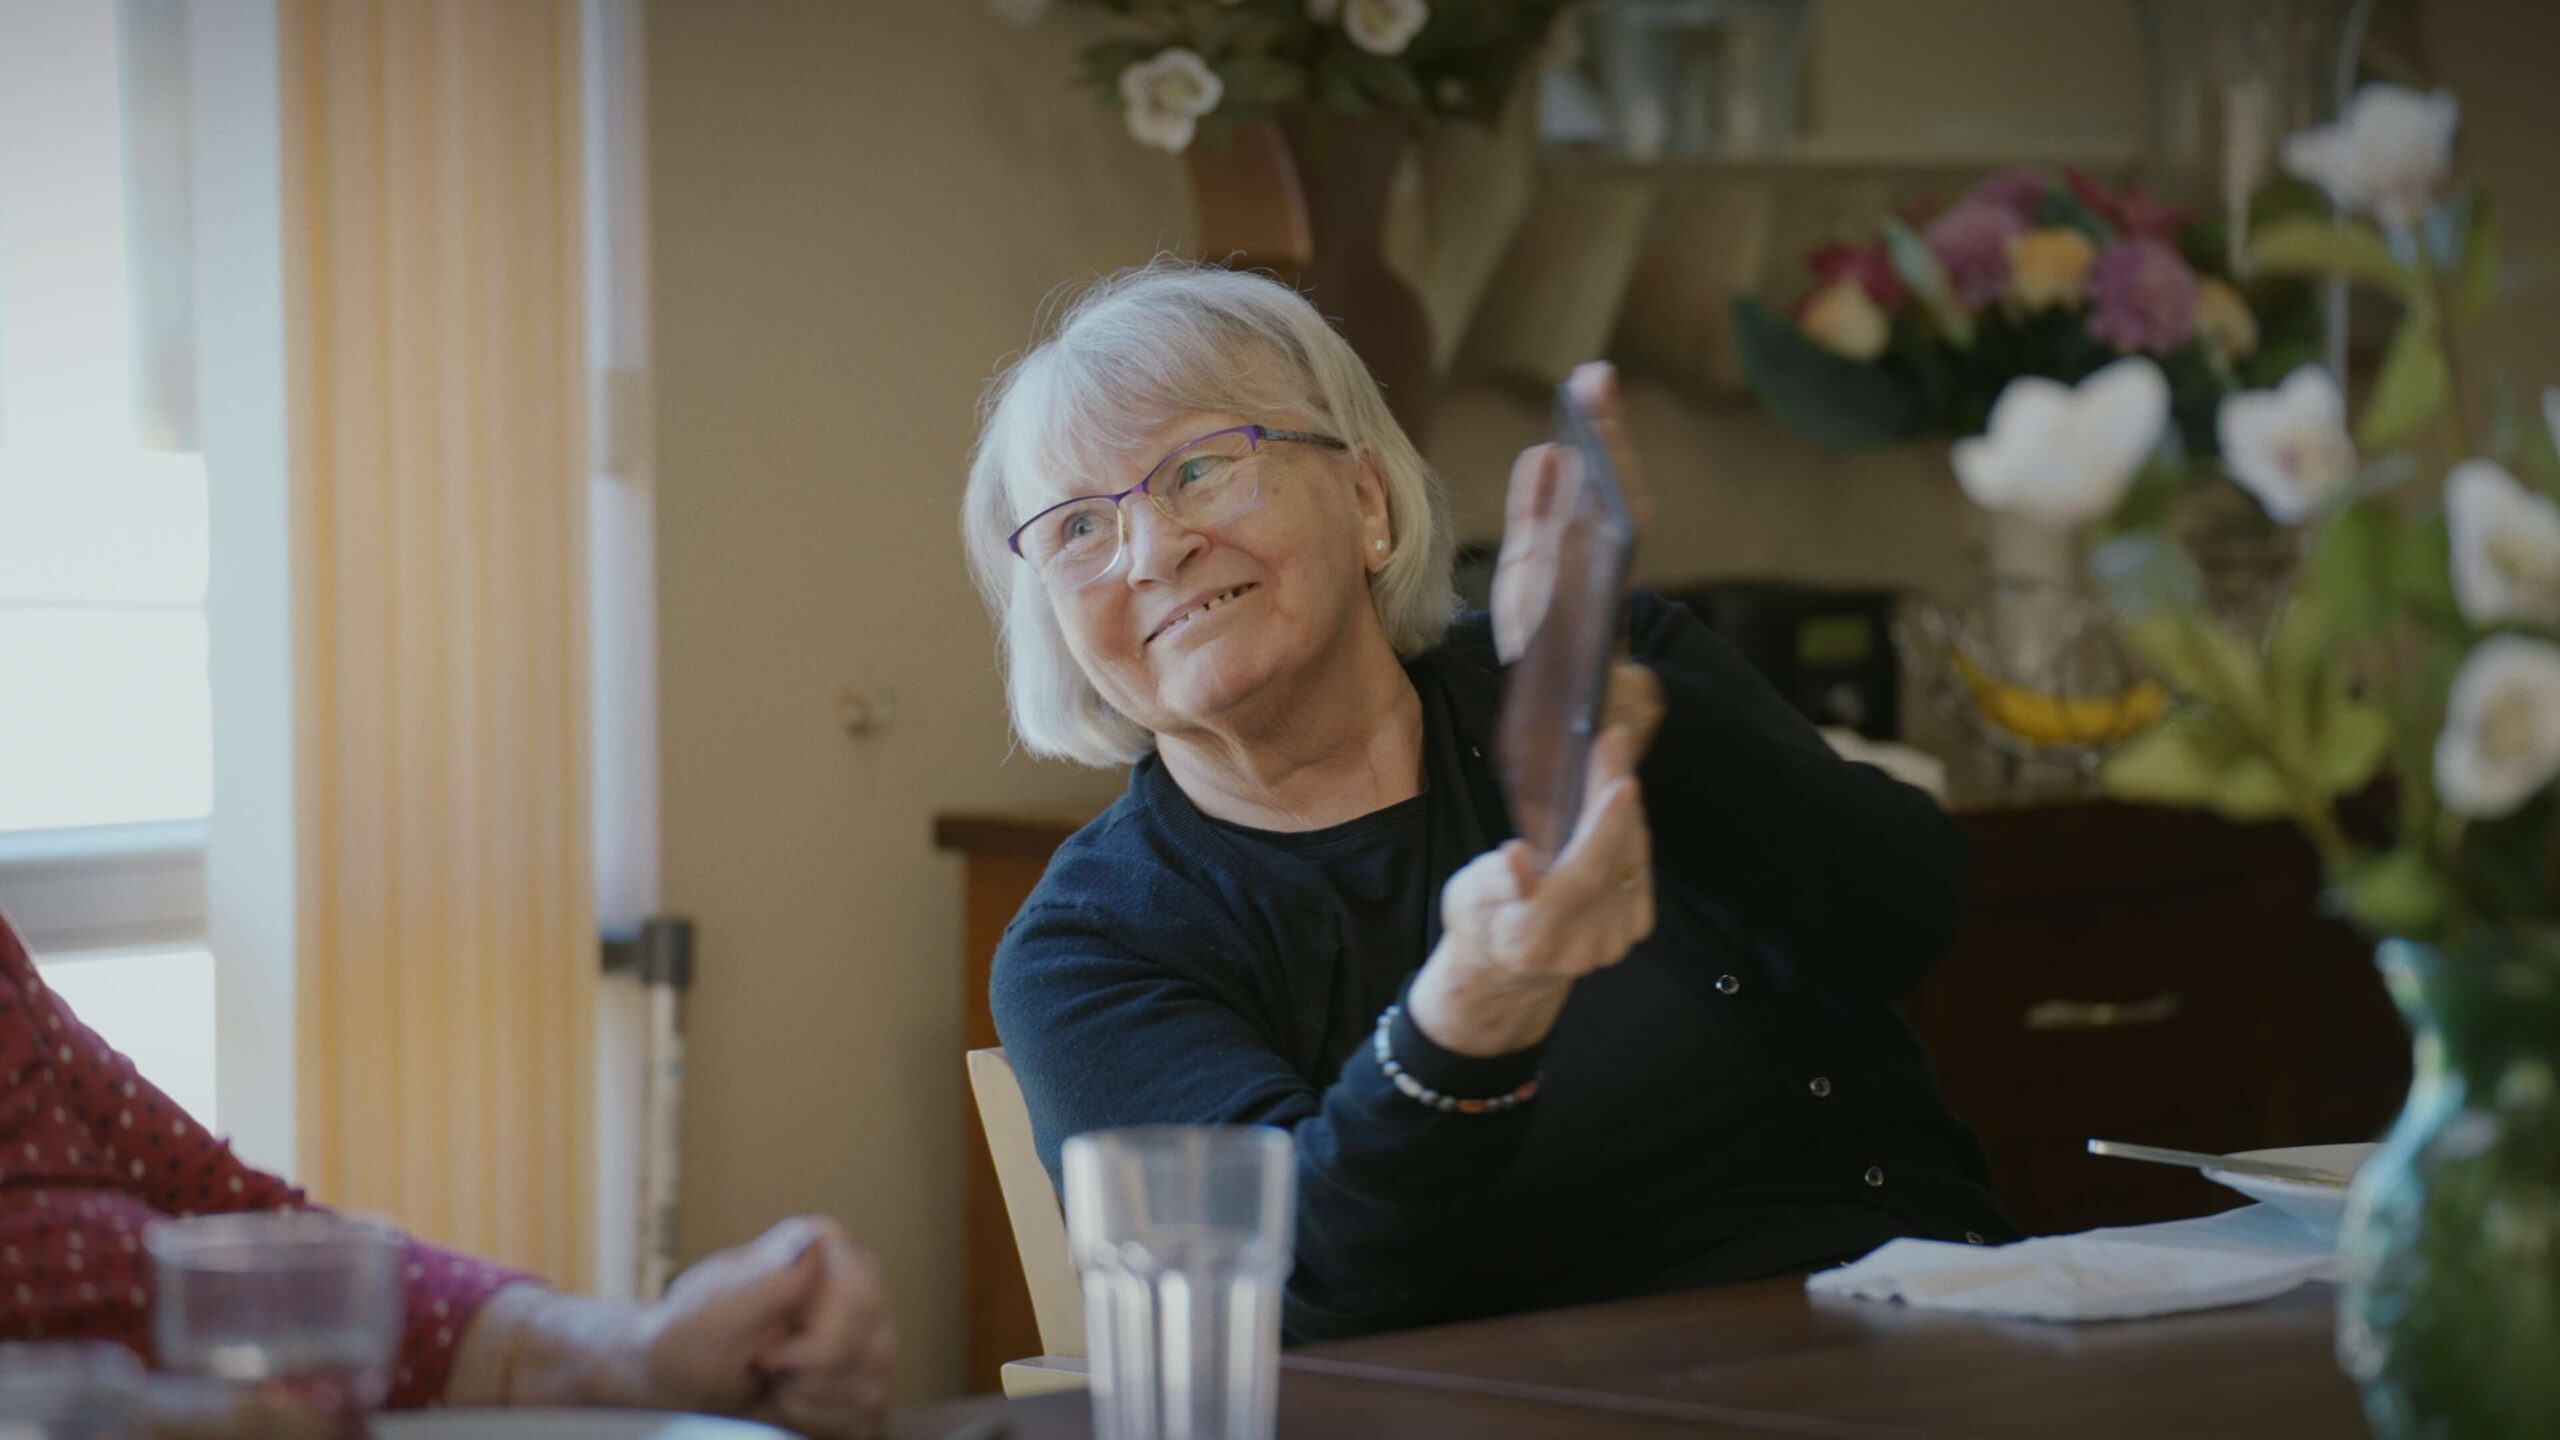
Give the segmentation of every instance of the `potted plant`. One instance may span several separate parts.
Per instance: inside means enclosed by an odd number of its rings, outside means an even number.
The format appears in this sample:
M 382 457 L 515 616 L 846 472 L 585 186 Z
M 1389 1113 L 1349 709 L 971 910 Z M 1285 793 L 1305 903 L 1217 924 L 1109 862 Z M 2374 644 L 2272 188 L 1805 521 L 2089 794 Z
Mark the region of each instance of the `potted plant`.
M 1054 0 L 994 0 L 1000 10 L 1027 23 L 1059 8 L 1088 13 L 1103 32 L 1080 52 L 1084 78 L 1117 105 L 1133 140 L 1185 157 L 1201 219 L 1201 254 L 1272 270 L 1309 291 L 1375 372 L 1400 420 L 1418 434 L 1427 419 L 1434 344 L 1422 301 L 1381 251 L 1390 189 L 1410 142 L 1423 128 L 1451 122 L 1491 125 L 1503 114 L 1517 80 L 1549 37 L 1570 0 Z

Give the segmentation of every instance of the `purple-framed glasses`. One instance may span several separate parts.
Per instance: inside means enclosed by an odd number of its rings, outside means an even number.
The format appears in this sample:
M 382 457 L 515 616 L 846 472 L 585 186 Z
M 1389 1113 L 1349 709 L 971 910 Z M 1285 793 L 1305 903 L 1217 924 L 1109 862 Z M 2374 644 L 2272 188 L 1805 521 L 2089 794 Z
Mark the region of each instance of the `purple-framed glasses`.
M 1188 441 L 1164 455 L 1136 485 L 1115 494 L 1078 496 L 1041 510 L 1010 534 L 1007 545 L 1015 554 L 1031 562 L 1047 582 L 1062 589 L 1086 585 L 1110 572 L 1126 543 L 1125 501 L 1143 493 L 1167 519 L 1186 528 L 1202 528 L 1246 513 L 1260 503 L 1256 466 L 1249 464 L 1265 441 L 1312 444 L 1343 452 L 1350 448 L 1344 440 L 1320 434 L 1250 424 L 1217 430 Z

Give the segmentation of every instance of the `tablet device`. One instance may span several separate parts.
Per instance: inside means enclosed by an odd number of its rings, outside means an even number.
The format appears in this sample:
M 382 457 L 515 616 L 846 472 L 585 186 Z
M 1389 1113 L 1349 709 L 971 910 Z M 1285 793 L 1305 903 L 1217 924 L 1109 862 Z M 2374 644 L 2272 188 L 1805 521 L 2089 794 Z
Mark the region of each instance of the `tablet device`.
M 1535 849 L 1541 869 L 1552 864 L 1572 833 L 1583 802 L 1590 754 L 1600 727 L 1609 674 L 1625 630 L 1635 538 L 1633 521 L 1623 490 L 1592 418 L 1565 387 L 1558 387 L 1555 418 L 1556 486 L 1540 525 L 1552 528 L 1541 547 L 1556 557 L 1540 624 L 1505 676 L 1496 738 L 1497 768 L 1516 832 Z

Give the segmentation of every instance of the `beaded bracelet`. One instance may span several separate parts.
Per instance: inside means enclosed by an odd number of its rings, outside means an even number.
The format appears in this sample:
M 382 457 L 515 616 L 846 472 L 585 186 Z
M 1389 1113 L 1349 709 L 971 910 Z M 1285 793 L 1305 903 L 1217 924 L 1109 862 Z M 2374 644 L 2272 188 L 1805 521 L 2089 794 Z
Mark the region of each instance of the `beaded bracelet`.
M 1536 1096 L 1541 1088 L 1542 1071 L 1506 1094 L 1485 1098 L 1463 1098 L 1446 1095 L 1422 1083 L 1395 1059 L 1390 1040 L 1391 1027 L 1402 1012 L 1400 1004 L 1390 1004 L 1380 1016 L 1373 1038 L 1373 1053 L 1383 1073 L 1400 1092 L 1417 1103 L 1440 1112 L 1472 1115 L 1501 1113 L 1526 1103 Z

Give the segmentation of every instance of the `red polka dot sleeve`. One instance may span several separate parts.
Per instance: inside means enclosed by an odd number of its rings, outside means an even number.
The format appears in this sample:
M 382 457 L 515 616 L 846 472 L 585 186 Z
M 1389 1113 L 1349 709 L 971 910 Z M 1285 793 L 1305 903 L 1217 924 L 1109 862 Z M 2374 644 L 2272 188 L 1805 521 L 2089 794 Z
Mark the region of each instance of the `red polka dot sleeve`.
M 164 1216 L 312 1208 L 299 1188 L 240 1162 L 227 1143 L 207 1133 L 89 1029 L 45 986 L 13 928 L 0 916 L 0 1124 L 0 1339 L 93 1338 L 121 1343 L 148 1358 L 150 1269 L 140 1238 L 150 1221 Z M 530 1277 L 411 1240 L 406 1258 L 406 1326 L 390 1402 L 395 1409 L 435 1404 L 443 1393 L 459 1338 L 481 1305 L 501 1287 Z

